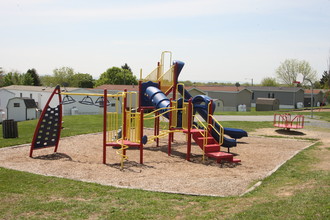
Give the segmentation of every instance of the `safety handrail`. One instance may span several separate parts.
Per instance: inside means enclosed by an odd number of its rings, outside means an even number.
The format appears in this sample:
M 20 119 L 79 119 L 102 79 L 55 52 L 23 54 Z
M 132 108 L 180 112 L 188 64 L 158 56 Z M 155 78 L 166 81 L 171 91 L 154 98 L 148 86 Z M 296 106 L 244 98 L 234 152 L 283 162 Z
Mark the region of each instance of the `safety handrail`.
M 293 117 L 291 114 L 287 113 L 283 114 L 274 114 L 274 117 L 273 126 L 277 127 L 281 127 L 289 129 L 292 128 L 303 128 L 304 124 L 304 115 L 297 115 Z
M 213 123 L 211 124 L 210 125 L 210 126 L 213 130 L 214 131 L 219 135 L 219 140 L 215 140 L 218 141 L 219 145 L 222 145 L 223 144 L 224 136 L 224 130 L 223 126 L 219 123 L 213 115 L 210 115 L 210 116 L 212 119 Z M 220 130 L 220 131 L 217 130 L 215 125 L 217 124 L 219 126 Z
M 304 116 L 302 115 L 296 115 L 291 122 L 291 125 L 299 126 L 303 126 L 304 124 Z
M 198 130 L 199 130 L 200 135 L 203 137 L 203 146 L 202 150 L 203 154 L 202 157 L 204 162 L 205 156 L 205 147 L 207 144 L 207 138 L 206 138 L 208 134 L 207 130 L 208 130 L 206 125 L 199 119 L 201 118 L 195 117 L 197 115 L 195 115 L 192 117 L 196 119 L 197 126 L 196 124 L 192 124 L 194 125 L 192 127 Z M 203 129 L 199 129 L 201 128 L 199 126 L 203 127 Z

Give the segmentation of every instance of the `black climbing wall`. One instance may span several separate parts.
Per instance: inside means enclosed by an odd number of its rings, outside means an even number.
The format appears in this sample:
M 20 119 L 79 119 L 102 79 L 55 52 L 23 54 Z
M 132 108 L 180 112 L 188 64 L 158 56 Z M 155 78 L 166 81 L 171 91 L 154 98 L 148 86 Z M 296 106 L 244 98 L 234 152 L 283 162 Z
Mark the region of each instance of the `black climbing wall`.
M 49 147 L 55 146 L 59 138 L 59 131 L 61 124 L 59 120 L 60 120 L 60 115 L 59 106 L 58 106 L 54 108 L 48 107 L 46 112 L 45 112 L 44 116 L 41 120 L 40 126 L 38 129 L 36 138 L 33 144 L 34 148 L 35 149 Z

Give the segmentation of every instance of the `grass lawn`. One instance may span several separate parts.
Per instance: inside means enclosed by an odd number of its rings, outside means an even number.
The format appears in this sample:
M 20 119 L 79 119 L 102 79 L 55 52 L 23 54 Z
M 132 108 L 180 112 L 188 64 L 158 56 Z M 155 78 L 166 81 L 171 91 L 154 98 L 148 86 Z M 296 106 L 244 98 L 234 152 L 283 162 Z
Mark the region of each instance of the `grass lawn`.
M 0 168 L 0 219 L 7 219 L 141 219 L 246 219 L 330 219 L 330 177 L 329 172 L 313 169 L 313 164 L 317 163 L 317 159 L 313 154 L 319 150 L 319 145 L 317 144 L 302 152 L 282 167 L 274 174 L 266 179 L 262 185 L 254 191 L 242 197 L 230 197 L 226 198 L 184 195 L 149 192 L 141 190 L 123 189 L 95 184 L 52 177 L 48 177 Z
M 74 135 L 91 133 L 102 132 L 103 126 L 103 115 L 76 115 L 72 116 L 63 116 L 63 126 L 64 128 L 61 133 L 61 137 L 65 137 Z M 0 132 L 1 130 L 0 139 L 0 148 L 10 146 L 21 144 L 31 143 L 35 128 L 37 124 L 37 120 L 26 121 L 18 122 L 18 131 L 19 137 L 14 139 L 8 138 L 4 139 L 2 132 L 2 125 L 0 125 Z M 272 122 L 265 123 L 261 122 L 248 122 L 250 123 L 242 122 L 222 122 L 221 124 L 226 127 L 230 127 L 243 129 L 249 132 L 258 128 L 265 127 L 272 127 Z M 145 127 L 153 127 L 153 120 L 146 120 L 144 123 Z M 167 126 L 163 125 L 166 122 L 161 122 L 160 128 L 167 128 Z
M 255 190 L 241 197 L 230 197 L 226 198 L 159 193 L 140 190 L 122 189 L 96 184 L 44 176 L 0 168 L 0 219 L 145 219 L 330 219 L 330 176 L 329 171 L 314 168 L 320 161 L 319 154 L 330 153 L 330 147 L 325 148 L 320 142 L 301 152 L 288 162 L 272 175 L 264 180 L 262 185 Z M 62 133 L 62 137 L 78 134 L 98 132 L 102 130 L 102 115 L 92 116 L 68 116 L 63 118 L 65 128 Z M 0 135 L 0 147 L 30 142 L 33 134 L 36 121 L 27 121 L 18 123 L 20 137 L 15 139 L 4 139 Z M 244 129 L 248 131 L 264 127 L 272 127 L 272 122 L 224 122 L 224 126 Z M 330 118 L 329 113 L 325 116 Z

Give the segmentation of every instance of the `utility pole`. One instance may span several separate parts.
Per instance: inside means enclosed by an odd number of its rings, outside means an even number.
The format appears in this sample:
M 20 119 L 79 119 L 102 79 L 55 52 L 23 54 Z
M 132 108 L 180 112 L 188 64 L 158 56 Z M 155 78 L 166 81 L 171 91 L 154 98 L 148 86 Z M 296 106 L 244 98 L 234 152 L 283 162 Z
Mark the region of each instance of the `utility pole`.
M 253 78 L 244 78 L 247 79 L 251 80 L 251 86 L 253 86 Z
M 313 118 L 313 84 L 311 80 L 307 78 L 303 79 L 306 80 L 310 82 L 311 84 L 311 118 Z

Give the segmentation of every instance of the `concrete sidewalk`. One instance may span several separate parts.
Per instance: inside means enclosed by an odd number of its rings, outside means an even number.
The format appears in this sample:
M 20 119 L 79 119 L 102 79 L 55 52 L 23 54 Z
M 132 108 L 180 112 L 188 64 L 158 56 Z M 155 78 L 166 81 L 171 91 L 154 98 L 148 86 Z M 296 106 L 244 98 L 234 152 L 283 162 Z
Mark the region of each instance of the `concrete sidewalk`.
M 247 116 L 229 115 L 214 115 L 214 116 L 219 122 L 224 121 L 273 121 L 274 117 L 275 116 L 270 115 L 266 116 Z

